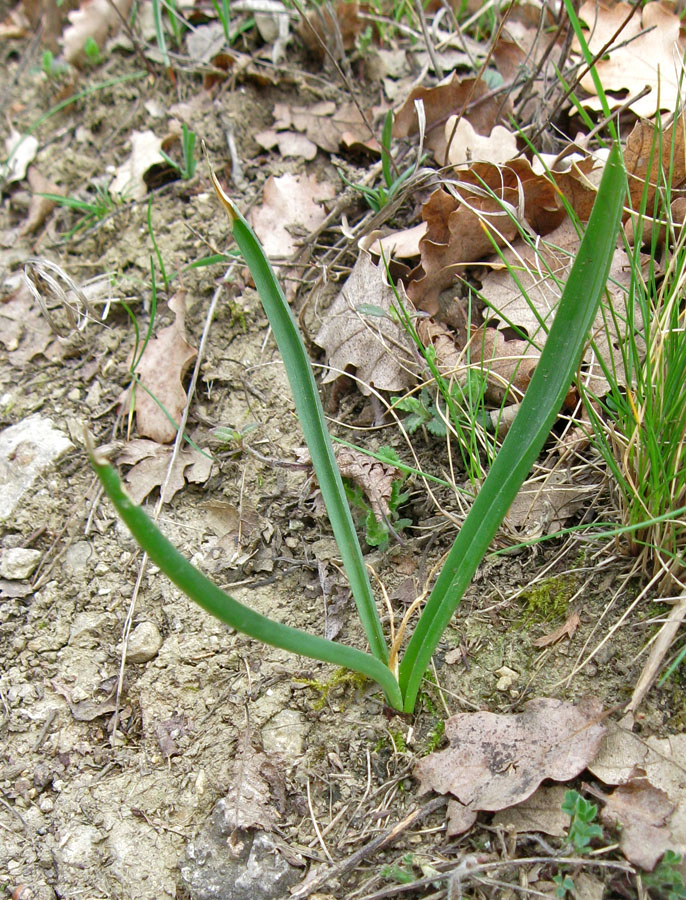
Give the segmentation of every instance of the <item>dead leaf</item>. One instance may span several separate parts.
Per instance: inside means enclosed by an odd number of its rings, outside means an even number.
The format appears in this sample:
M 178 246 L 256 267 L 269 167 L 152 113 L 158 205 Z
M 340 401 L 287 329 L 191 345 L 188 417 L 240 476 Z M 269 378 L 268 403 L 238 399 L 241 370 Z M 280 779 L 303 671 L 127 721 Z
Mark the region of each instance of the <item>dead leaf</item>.
M 653 117 L 659 109 L 674 111 L 681 101 L 680 81 L 681 71 L 678 61 L 683 59 L 686 48 L 686 38 L 680 34 L 680 17 L 658 2 L 648 2 L 635 12 L 616 39 L 616 48 L 605 51 L 605 55 L 595 63 L 595 69 L 603 85 L 610 108 L 615 108 L 648 86 L 651 91 L 629 105 L 637 116 Z M 589 30 L 586 37 L 591 54 L 596 56 L 620 27 L 631 11 L 631 5 L 623 1 L 607 4 L 586 0 L 579 10 L 579 18 L 585 22 Z M 596 93 L 592 75 L 588 71 L 581 79 L 581 86 L 592 96 L 581 101 L 584 106 L 601 111 L 602 104 Z M 577 53 L 581 51 L 576 39 L 573 45 Z
M 496 164 L 508 162 L 516 157 L 518 153 L 516 136 L 503 126 L 497 124 L 487 136 L 477 133 L 469 121 L 465 118 L 458 120 L 457 116 L 450 116 L 447 121 L 445 127 L 445 138 L 448 145 L 448 160 L 453 166 L 458 167 L 471 164 L 472 161 L 485 161 Z
M 174 323 L 160 330 L 148 343 L 135 372 L 140 381 L 135 390 L 135 406 L 137 429 L 140 434 L 160 443 L 166 443 L 175 439 L 177 430 L 174 424 L 179 422 L 187 400 L 182 380 L 197 351 L 186 341 L 185 320 L 185 300 L 183 291 L 179 291 L 169 301 L 169 308 L 176 314 Z
M 238 12 L 247 12 L 253 14 L 255 19 L 255 24 L 263 41 L 267 44 L 272 44 L 271 60 L 274 65 L 278 64 L 283 58 L 288 43 L 290 39 L 290 12 L 280 0 L 236 0 L 232 4 L 232 10 Z
M 60 346 L 49 324 L 42 313 L 40 307 L 23 278 L 19 277 L 18 282 L 10 294 L 0 304 L 0 341 L 6 348 L 10 364 L 20 370 L 35 356 L 43 354 L 52 358 L 58 358 L 60 354 Z
M 672 191 L 682 185 L 686 179 L 686 163 L 685 142 L 686 114 L 682 113 L 667 127 L 660 127 L 657 123 L 644 120 L 638 121 L 627 138 L 624 150 L 624 159 L 629 181 L 632 210 L 641 209 L 646 182 L 649 186 L 646 192 L 646 203 L 645 208 L 648 214 L 653 213 L 655 194 L 661 179 L 661 172 L 668 173 Z
M 450 748 L 423 758 L 415 766 L 414 775 L 420 782 L 420 794 L 432 790 L 451 795 L 470 811 L 503 809 L 521 802 L 533 794 L 544 778 L 567 781 L 579 774 L 595 757 L 606 729 L 602 721 L 602 705 L 595 698 L 587 697 L 575 705 L 565 701 L 543 698 L 529 701 L 521 714 L 499 715 L 487 712 L 459 714 L 446 720 L 446 735 L 450 741 Z
M 23 135 L 11 128 L 9 135 L 5 140 L 6 160 L 0 167 L 0 183 L 10 184 L 24 179 L 30 164 L 36 156 L 39 144 L 38 140 L 32 135 Z
M 612 794 L 605 798 L 605 804 L 600 817 L 603 823 L 620 831 L 620 848 L 628 860 L 646 870 L 651 871 L 667 849 L 672 847 L 672 838 L 669 821 L 675 809 L 675 805 L 664 791 L 654 787 L 639 769 L 637 774 L 625 784 L 618 787 Z
M 326 182 L 318 182 L 316 176 L 284 174 L 278 177 L 270 176 L 263 189 L 263 204 L 252 211 L 251 223 L 265 250 L 270 259 L 285 259 L 293 255 L 298 246 L 297 238 L 292 232 L 299 228 L 305 235 L 315 230 L 324 220 L 326 212 L 322 204 L 335 195 L 334 187 Z
M 343 288 L 327 312 L 325 321 L 314 341 L 325 350 L 330 371 L 324 377 L 324 382 L 333 381 L 346 371 L 355 370 L 358 388 L 367 396 L 373 386 L 376 390 L 402 391 L 414 382 L 417 369 L 412 342 L 404 329 L 389 315 L 391 307 L 396 301 L 395 292 L 388 286 L 382 266 L 376 266 L 367 253 L 362 252 Z
M 154 488 L 162 486 L 166 480 L 173 448 L 156 442 L 143 439 L 137 439 L 127 443 L 116 461 L 120 464 L 132 466 L 124 478 L 129 493 L 135 504 L 140 504 Z M 170 501 L 177 492 L 182 489 L 186 482 L 204 483 L 210 475 L 212 460 L 193 448 L 184 448 L 178 453 L 167 488 L 162 498 L 165 503 Z
M 408 288 L 408 295 L 419 308 L 435 315 L 438 309 L 438 297 L 441 291 L 453 284 L 456 276 L 468 265 L 490 254 L 494 243 L 502 247 L 518 234 L 517 221 L 532 228 L 537 234 L 545 235 L 554 230 L 566 217 L 557 187 L 544 175 L 536 175 L 526 158 L 518 158 L 503 166 L 486 163 L 476 163 L 460 174 L 450 193 L 443 189 L 436 190 L 422 208 L 422 216 L 427 225 L 426 233 L 420 242 L 421 264 L 413 273 Z
M 234 761 L 232 782 L 226 796 L 220 802 L 227 830 L 248 829 L 259 828 L 270 832 L 278 818 L 279 810 L 277 806 L 282 808 L 285 800 L 285 785 L 283 769 L 276 757 L 270 757 L 252 746 L 250 729 L 245 728 L 242 732 L 237 752 Z
M 275 104 L 273 113 L 275 120 L 273 128 L 278 131 L 294 129 L 299 132 L 305 133 L 310 140 L 327 153 L 340 153 L 343 135 L 349 143 L 354 138 L 362 144 L 375 136 L 366 123 L 364 118 L 355 104 L 351 103 L 339 105 L 331 101 L 321 101 L 311 106 L 290 106 L 284 103 Z
M 626 784 L 634 777 L 637 769 L 643 770 L 650 784 L 664 792 L 675 807 L 669 822 L 671 837 L 669 848 L 682 855 L 686 854 L 686 768 L 683 763 L 686 758 L 686 734 L 672 734 L 665 738 L 650 737 L 646 738 L 633 734 L 631 730 L 631 717 L 627 716 L 627 722 L 610 723 L 607 735 L 596 758 L 588 767 L 591 772 L 606 784 Z
M 378 259 L 384 257 L 388 262 L 392 259 L 409 259 L 420 256 L 420 242 L 427 229 L 427 222 L 421 222 L 419 224 L 403 230 L 384 235 L 378 231 L 373 232 L 361 239 L 359 243 L 360 248 L 367 251 Z
M 500 329 L 516 328 L 537 346 L 528 348 L 526 355 L 534 362 L 545 340 L 545 333 L 541 323 L 550 324 L 580 242 L 571 222 L 567 220 L 535 248 L 521 238 L 503 251 L 503 257 L 517 271 L 517 284 L 502 263 L 502 257 L 492 257 L 490 261 L 494 268 L 482 279 L 481 296 L 485 298 Z M 608 291 L 614 310 L 610 311 L 603 299 L 591 333 L 596 346 L 587 350 L 582 360 L 582 382 L 596 396 L 604 395 L 609 387 L 603 367 L 621 374 L 624 365 L 622 352 L 626 334 L 616 332 L 616 326 L 627 321 L 626 301 L 630 294 L 631 269 L 623 249 L 619 248 L 614 254 L 608 284 Z M 508 357 L 506 349 L 511 342 L 497 338 L 498 344 L 493 359 L 504 359 Z M 535 367 L 530 365 L 523 369 L 517 387 L 521 389 L 526 387 Z M 512 364 L 516 365 L 516 352 L 508 355 Z M 505 378 L 509 373 L 504 368 L 501 374 Z
M 504 827 L 508 833 L 516 833 L 539 832 L 558 837 L 566 836 L 570 822 L 570 816 L 562 811 L 561 807 L 568 788 L 558 785 L 540 787 L 529 799 L 508 809 L 496 813 L 492 823 L 494 827 Z
M 254 135 L 254 140 L 265 149 L 270 150 L 277 146 L 280 153 L 284 158 L 293 157 L 305 159 L 309 161 L 315 158 L 317 151 L 317 146 L 305 135 L 291 131 L 283 131 L 267 130 Z
M 569 518 L 589 501 L 589 496 L 596 496 L 598 489 L 597 485 L 573 483 L 565 470 L 555 469 L 549 470 L 543 469 L 537 477 L 527 480 L 519 491 L 509 509 L 504 522 L 505 527 L 512 529 L 516 538 L 520 540 L 524 537 L 529 538 L 543 534 L 552 534 L 562 528 Z
M 41 227 L 47 217 L 55 206 L 55 201 L 40 195 L 48 193 L 63 195 L 63 191 L 56 185 L 43 176 L 34 165 L 28 167 L 27 178 L 32 194 L 27 218 L 19 234 L 24 235 L 32 234 Z
M 389 502 L 392 494 L 392 486 L 395 475 L 395 469 L 353 448 L 337 445 L 335 449 L 335 454 L 339 469 L 342 476 L 350 479 L 363 490 L 378 521 L 382 521 L 390 516 Z
M 102 49 L 109 34 L 121 27 L 122 21 L 127 19 L 133 0 L 82 0 L 80 8 L 68 13 L 69 25 L 63 33 L 61 40 L 66 61 L 73 64 L 85 61 L 83 55 L 85 43 L 90 37 Z
M 150 130 L 143 132 L 133 132 L 130 138 L 132 152 L 128 159 L 117 168 L 115 177 L 109 187 L 110 194 L 129 200 L 141 200 L 146 196 L 148 189 L 144 176 L 155 165 L 168 165 L 161 153 L 163 140 L 156 137 L 154 133 Z
M 359 16 L 359 3 L 346 0 L 336 0 L 336 2 L 321 8 L 317 7 L 308 12 L 298 27 L 298 31 L 309 52 L 318 59 L 324 60 L 327 46 L 339 60 L 342 52 L 354 49 L 357 37 L 362 29 L 363 23 Z
M 415 101 L 423 102 L 426 119 L 426 146 L 430 149 L 439 165 L 444 165 L 446 159 L 447 143 L 445 135 L 445 125 L 449 117 L 464 114 L 478 134 L 489 134 L 500 119 L 506 121 L 512 110 L 508 99 L 505 103 L 498 96 L 485 99 L 492 91 L 484 80 L 471 78 L 461 78 L 454 72 L 435 87 L 417 87 L 412 90 L 407 99 L 398 111 L 394 120 L 393 133 L 396 138 L 406 138 L 418 132 L 418 122 Z
M 164 759 L 169 759 L 173 756 L 180 754 L 176 741 L 187 733 L 189 723 L 185 716 L 179 715 L 166 720 L 159 722 L 155 725 L 155 732 L 160 750 Z
M 17 3 L 13 9 L 8 13 L 6 17 L 0 24 L 0 39 L 21 39 L 27 36 L 30 32 L 31 24 L 27 16 L 24 11 L 21 3 Z
M 250 216 L 251 223 L 267 255 L 273 263 L 279 260 L 286 260 L 293 256 L 303 240 L 319 227 L 327 215 L 323 203 L 336 195 L 333 186 L 326 182 L 318 182 L 315 175 L 293 175 L 288 173 L 278 177 L 270 176 L 263 189 L 263 202 L 261 206 L 253 209 Z M 300 267 L 274 265 L 275 271 L 283 286 L 288 300 L 293 300 L 304 268 Z
M 533 646 L 541 648 L 555 644 L 564 637 L 572 638 L 580 624 L 580 617 L 576 612 L 571 614 L 565 622 L 553 631 L 537 639 L 532 642 Z

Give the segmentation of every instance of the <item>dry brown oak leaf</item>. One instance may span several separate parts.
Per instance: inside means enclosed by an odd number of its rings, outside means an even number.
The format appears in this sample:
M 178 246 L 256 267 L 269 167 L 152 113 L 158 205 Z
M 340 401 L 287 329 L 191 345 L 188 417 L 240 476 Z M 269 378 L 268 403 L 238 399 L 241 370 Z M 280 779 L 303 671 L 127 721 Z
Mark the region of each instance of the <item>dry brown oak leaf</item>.
M 388 314 L 396 299 L 395 293 L 387 284 L 382 266 L 376 266 L 367 253 L 362 252 L 343 288 L 326 313 L 324 322 L 315 339 L 316 343 L 325 350 L 330 369 L 324 377 L 324 382 L 334 380 L 346 372 L 355 375 L 359 391 L 368 396 L 372 390 L 401 391 L 415 383 L 417 367 L 412 341 L 405 330 Z M 375 307 L 379 314 L 369 314 L 364 307 Z
M 605 805 L 601 813 L 601 822 L 620 831 L 620 848 L 628 860 L 646 870 L 652 870 L 665 851 L 673 846 L 673 838 L 669 824 L 676 807 L 666 792 L 652 785 L 641 769 L 637 769 L 635 776 L 604 799 Z
M 555 184 L 545 175 L 535 173 L 526 158 L 518 158 L 502 166 L 482 162 L 473 164 L 468 171 L 461 172 L 452 194 L 440 188 L 429 197 L 422 210 L 422 216 L 427 225 L 426 233 L 420 242 L 421 264 L 412 273 L 407 292 L 414 305 L 434 315 L 438 312 L 440 292 L 453 284 L 455 278 L 466 266 L 491 254 L 494 242 L 500 247 L 513 240 L 518 232 L 517 221 L 540 235 L 546 235 L 560 225 L 567 215 L 559 191 L 566 193 L 567 180 L 575 180 L 574 172 L 554 176 L 565 185 Z
M 179 422 L 187 400 L 182 380 L 197 351 L 187 342 L 185 326 L 185 300 L 183 291 L 179 291 L 170 298 L 168 305 L 175 315 L 175 322 L 162 329 L 149 341 L 135 372 L 139 380 L 135 393 L 135 408 L 138 433 L 160 443 L 167 443 L 175 439 L 177 432 L 175 423 Z
M 610 48 L 594 66 L 605 91 L 610 108 L 616 108 L 648 86 L 651 91 L 629 105 L 635 114 L 645 117 L 655 116 L 658 109 L 672 111 L 676 109 L 681 99 L 680 85 L 686 38 L 681 34 L 679 17 L 659 2 L 650 2 L 634 13 L 614 42 L 614 49 Z M 595 0 L 587 0 L 579 10 L 579 18 L 588 25 L 587 40 L 590 51 L 594 56 L 601 51 L 631 13 L 632 5 L 625 2 L 600 3 Z M 581 102 L 586 106 L 601 112 L 603 105 L 597 96 L 592 74 L 588 71 L 579 82 L 591 96 Z M 581 50 L 575 39 L 574 48 L 577 53 Z
M 426 119 L 426 146 L 432 153 L 437 163 L 444 165 L 446 161 L 448 145 L 445 133 L 445 126 L 449 117 L 464 114 L 475 132 L 487 136 L 499 121 L 505 120 L 512 111 L 508 99 L 504 106 L 501 98 L 495 97 L 485 98 L 492 92 L 484 80 L 471 78 L 460 79 L 457 73 L 453 73 L 434 87 L 415 87 L 398 111 L 394 120 L 393 133 L 396 138 L 406 138 L 418 132 L 418 120 L 415 101 L 423 102 Z
M 270 176 L 263 187 L 263 203 L 252 211 L 250 221 L 270 261 L 286 260 L 296 252 L 299 242 L 296 232 L 306 236 L 316 230 L 327 216 L 323 203 L 335 195 L 334 187 L 326 182 L 318 182 L 315 175 L 294 175 L 287 173 L 279 177 Z M 284 288 L 288 300 L 293 300 L 300 282 L 301 268 L 275 265 L 275 271 Z
M 523 712 L 513 715 L 501 715 L 485 712 L 459 714 L 446 720 L 445 732 L 450 742 L 449 749 L 429 755 L 417 763 L 413 773 L 420 782 L 420 794 L 432 790 L 442 794 L 450 794 L 454 798 L 449 805 L 449 833 L 457 833 L 469 827 L 479 810 L 497 811 L 514 805 L 531 796 L 543 780 L 568 781 L 584 770 L 597 754 L 605 731 L 602 704 L 595 698 L 588 696 L 575 705 L 565 701 L 546 698 L 535 699 L 525 704 Z
M 659 131 L 661 127 L 654 122 L 645 120 L 638 121 L 627 138 L 624 150 L 624 160 L 629 182 L 632 210 L 641 209 L 646 182 L 648 182 L 645 209 L 648 215 L 653 214 L 655 193 L 661 180 L 661 172 L 668 173 L 673 191 L 683 185 L 686 180 L 686 114 L 682 113 L 669 125 L 663 128 L 661 137 Z

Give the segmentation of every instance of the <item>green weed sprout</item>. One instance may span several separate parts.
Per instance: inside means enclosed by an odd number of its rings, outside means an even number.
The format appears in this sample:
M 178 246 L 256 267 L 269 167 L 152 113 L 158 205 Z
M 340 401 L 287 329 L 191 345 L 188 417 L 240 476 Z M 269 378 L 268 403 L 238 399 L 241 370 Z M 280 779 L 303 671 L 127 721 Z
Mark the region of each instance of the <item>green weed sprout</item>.
M 412 713 L 427 666 L 442 635 L 518 491 L 544 445 L 576 371 L 599 301 L 604 291 L 617 238 L 626 188 L 626 176 L 618 144 L 610 152 L 588 226 L 561 298 L 540 359 L 516 417 L 447 558 L 402 657 L 400 653 L 412 606 L 395 633 L 391 647 L 387 646 L 326 422 L 314 375 L 297 324 L 269 262 L 254 233 L 211 171 L 214 187 L 231 220 L 232 235 L 246 260 L 284 362 L 298 416 L 369 647 L 369 653 L 304 632 L 259 614 L 222 591 L 193 565 L 165 538 L 148 516 L 128 498 L 114 468 L 92 447 L 90 460 L 105 490 L 134 537 L 150 558 L 189 598 L 242 633 L 276 647 L 358 672 L 379 683 L 390 707 Z
M 63 239 L 67 241 L 80 231 L 101 221 L 119 205 L 120 201 L 105 188 L 95 185 L 95 198 L 91 201 L 86 201 L 73 197 L 49 193 L 42 193 L 38 195 L 52 201 L 57 205 L 69 208 L 82 215 L 71 229 L 64 234 Z
M 391 148 L 393 121 L 393 113 L 390 109 L 385 118 L 382 132 L 381 147 L 381 157 L 383 184 L 375 188 L 351 182 L 339 169 L 339 174 L 344 182 L 363 196 L 372 210 L 378 212 L 389 203 L 411 176 L 415 174 L 424 157 L 408 167 L 401 173 L 397 171 L 391 153 Z
M 602 828 L 593 821 L 597 818 L 598 809 L 597 805 L 587 800 L 575 790 L 567 790 L 560 809 L 571 817 L 568 835 L 568 839 L 577 853 L 584 854 L 590 852 L 590 843 L 593 838 L 602 837 Z
M 194 153 L 196 134 L 183 123 L 182 126 L 182 145 L 183 161 L 182 165 L 173 160 L 167 153 L 161 150 L 161 154 L 167 163 L 180 173 L 183 180 L 189 180 L 193 177 L 197 164 Z

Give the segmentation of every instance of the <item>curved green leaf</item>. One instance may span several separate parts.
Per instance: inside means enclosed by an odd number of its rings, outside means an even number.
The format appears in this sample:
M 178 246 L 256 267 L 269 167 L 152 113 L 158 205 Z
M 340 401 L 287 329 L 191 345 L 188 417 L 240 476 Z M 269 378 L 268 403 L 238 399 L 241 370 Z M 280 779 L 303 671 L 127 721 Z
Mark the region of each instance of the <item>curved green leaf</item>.
M 438 643 L 497 530 L 542 448 L 571 383 L 599 303 L 605 288 L 619 228 L 626 189 L 626 177 L 620 148 L 615 144 L 610 153 L 586 231 L 561 298 L 542 354 L 515 419 L 449 554 L 406 649 L 399 671 L 399 681 L 406 711 L 413 711 L 422 677 Z

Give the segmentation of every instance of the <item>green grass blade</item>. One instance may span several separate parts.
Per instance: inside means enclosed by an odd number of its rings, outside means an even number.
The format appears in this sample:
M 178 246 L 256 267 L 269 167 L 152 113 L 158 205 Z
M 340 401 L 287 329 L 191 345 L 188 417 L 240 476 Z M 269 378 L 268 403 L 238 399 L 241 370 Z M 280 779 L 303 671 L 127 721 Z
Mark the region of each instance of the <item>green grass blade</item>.
M 211 173 L 215 189 L 231 219 L 233 236 L 250 270 L 286 368 L 298 416 L 307 443 L 337 544 L 372 654 L 384 663 L 388 661 L 388 653 L 364 561 L 333 449 L 312 368 L 296 323 L 279 283 L 255 234 Z
M 91 451 L 91 463 L 112 503 L 136 540 L 152 560 L 182 592 L 208 612 L 250 637 L 297 654 L 347 668 L 363 674 L 378 683 L 383 689 L 390 704 L 399 709 L 402 705 L 398 684 L 393 674 L 385 664 L 368 653 L 319 637 L 272 620 L 247 607 L 224 592 L 192 565 L 162 534 L 154 523 L 141 508 L 134 504 L 125 492 L 114 468 Z
M 497 530 L 544 444 L 578 366 L 584 344 L 606 285 L 619 228 L 626 189 L 626 178 L 620 149 L 616 144 L 611 150 L 588 226 L 564 290 L 542 354 L 517 416 L 448 556 L 406 650 L 399 672 L 399 681 L 406 711 L 413 710 L 421 679 L 441 637 Z

